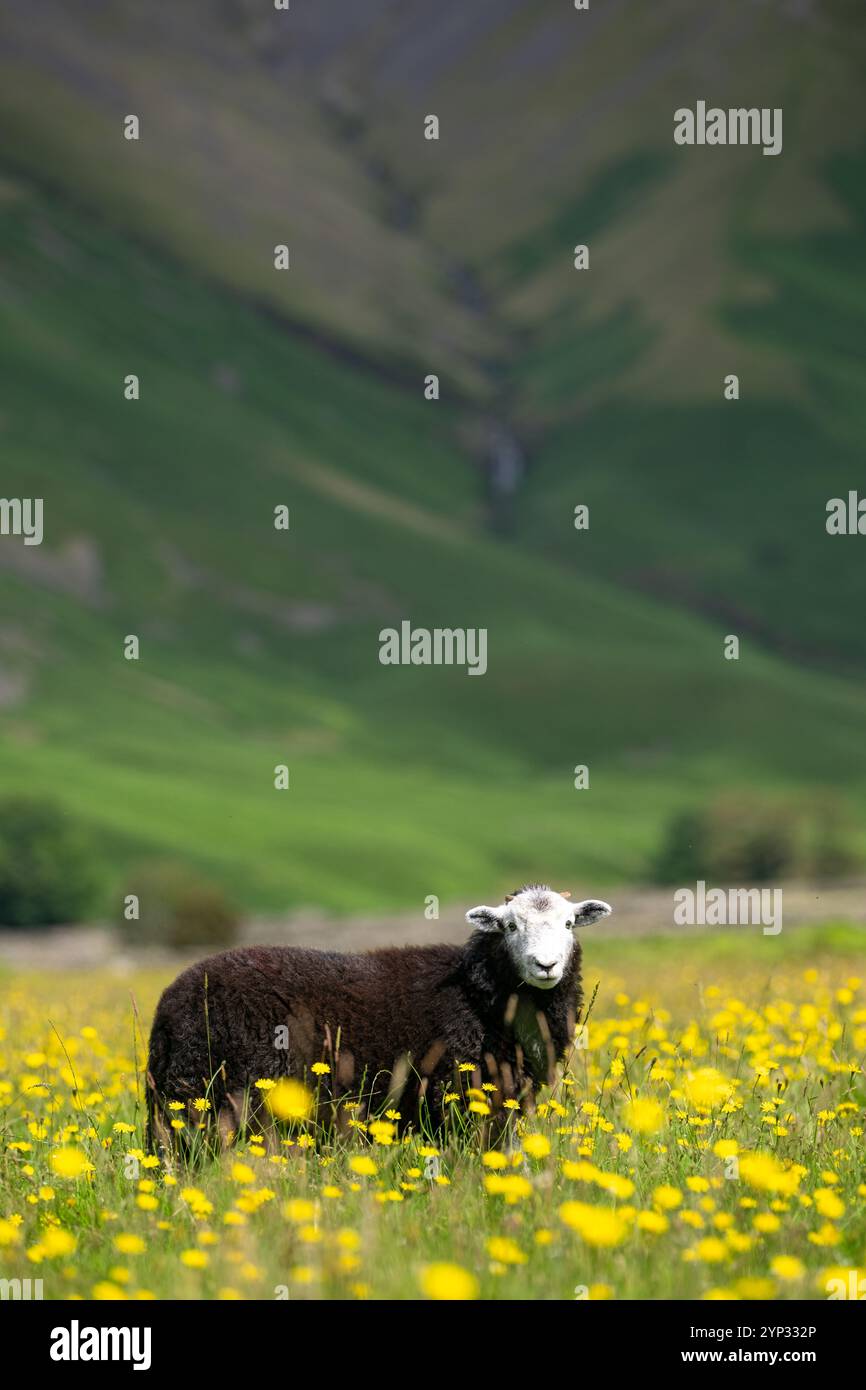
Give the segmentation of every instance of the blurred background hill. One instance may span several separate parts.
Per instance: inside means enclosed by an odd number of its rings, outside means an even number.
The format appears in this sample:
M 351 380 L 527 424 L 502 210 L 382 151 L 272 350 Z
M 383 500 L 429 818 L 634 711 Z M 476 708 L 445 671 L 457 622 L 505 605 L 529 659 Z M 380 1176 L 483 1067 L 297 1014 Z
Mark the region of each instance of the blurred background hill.
M 143 861 L 179 860 L 222 886 L 243 909 L 361 911 L 419 905 L 427 894 L 477 902 L 539 874 L 579 891 L 650 877 L 683 810 L 767 804 L 842 827 L 847 870 L 866 853 L 866 641 L 862 539 L 825 534 L 826 500 L 863 486 L 866 309 L 866 24 L 850 0 L 740 0 L 730 5 L 612 2 L 579 14 L 561 0 L 317 1 L 276 13 L 264 0 L 69 3 L 6 4 L 0 61 L 0 427 L 4 496 L 45 497 L 45 544 L 0 539 L 0 769 L 4 791 L 55 801 L 90 838 L 107 904 Z M 683 149 L 672 144 L 673 110 L 697 101 L 784 108 L 784 152 L 771 159 L 756 148 Z M 417 625 L 489 629 L 489 672 L 380 666 L 378 632 L 406 617 Z M 724 634 L 741 636 L 740 661 L 722 660 Z M 275 244 L 290 246 L 291 271 L 273 271 Z M 123 400 L 125 374 L 141 376 L 141 400 Z M 122 659 L 127 633 L 140 635 L 141 661 Z M 274 792 L 273 767 L 290 766 L 291 790 Z M 573 246 L 590 245 L 590 270 L 573 270 Z M 742 399 L 723 400 L 723 378 L 738 373 Z M 291 507 L 291 531 L 273 530 L 276 505 Z M 127 113 L 141 118 L 141 140 L 122 139 Z M 426 374 L 441 376 L 441 400 L 424 400 Z M 574 765 L 589 765 L 590 790 L 573 789 Z M 422 138 L 427 113 L 441 119 L 439 142 Z M 590 530 L 573 530 L 576 504 L 590 506 Z

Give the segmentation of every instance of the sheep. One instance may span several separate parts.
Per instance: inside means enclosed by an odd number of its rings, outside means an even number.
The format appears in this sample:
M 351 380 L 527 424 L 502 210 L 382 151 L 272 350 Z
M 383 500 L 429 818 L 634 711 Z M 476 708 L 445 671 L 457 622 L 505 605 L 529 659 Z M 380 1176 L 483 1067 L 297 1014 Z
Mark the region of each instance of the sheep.
M 273 1142 L 273 1127 L 257 1080 L 285 1077 L 314 1082 L 322 1115 L 341 1116 L 340 1098 L 362 1097 L 363 1116 L 396 1106 L 403 1126 L 417 1123 L 433 1134 L 444 1122 L 444 1096 L 461 1064 L 473 1064 L 472 1085 L 493 1084 L 491 1109 L 502 1118 L 504 1100 L 530 1101 L 571 1046 L 581 1003 L 581 950 L 572 929 L 609 915 L 609 904 L 592 899 L 575 904 L 545 884 L 528 884 L 496 906 L 476 906 L 465 915 L 475 929 L 465 945 L 404 946 L 351 954 L 275 946 L 250 946 L 217 954 L 186 969 L 161 995 L 152 1025 L 147 1073 L 148 1146 L 171 1153 L 170 1102 L 181 1102 L 194 1129 L 201 1129 L 203 1113 L 217 1120 L 209 1135 L 224 1147 L 251 1125 Z M 310 1077 L 315 1063 L 324 1063 L 329 1071 Z

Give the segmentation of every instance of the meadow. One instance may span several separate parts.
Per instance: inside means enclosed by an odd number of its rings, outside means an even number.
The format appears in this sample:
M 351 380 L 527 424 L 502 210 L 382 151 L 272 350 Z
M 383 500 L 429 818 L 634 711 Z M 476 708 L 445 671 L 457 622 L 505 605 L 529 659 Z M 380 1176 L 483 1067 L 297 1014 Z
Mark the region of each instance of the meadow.
M 68 976 L 5 974 L 0 982 L 0 1277 L 42 1279 L 45 1299 L 741 1299 L 826 1298 L 866 1276 L 866 1148 L 864 1144 L 866 1011 L 863 931 L 837 924 L 749 944 L 732 937 L 683 943 L 670 939 L 595 944 L 584 975 L 590 1007 L 586 1030 L 558 1080 L 533 1111 L 513 1111 L 510 1152 L 486 1149 L 482 1129 L 490 1095 L 475 1086 L 470 1058 L 456 1072 L 445 1133 L 397 1137 L 395 1112 L 363 1119 L 349 1101 L 339 1140 L 318 1131 L 312 1115 L 319 1076 L 295 1087 L 261 1077 L 275 1114 L 286 1120 L 277 1152 L 251 1134 L 224 1156 L 170 1169 L 143 1149 L 142 1077 L 146 1023 L 167 974 L 139 970 L 126 981 L 104 973 Z
M 866 121 L 858 90 L 865 39 L 847 0 L 780 23 L 781 6 L 618 5 L 583 16 L 559 1 L 293 6 L 291 15 L 192 0 L 154 20 L 133 0 L 75 9 L 49 0 L 49 25 L 17 6 L 0 59 L 0 424 L 6 497 L 44 499 L 44 545 L 0 545 L 0 778 L 4 791 L 58 804 L 88 840 L 99 884 L 91 915 L 114 928 L 140 871 L 169 860 L 210 880 L 246 915 L 364 916 L 479 900 L 536 872 L 582 893 L 649 881 L 671 822 L 724 796 L 748 816 L 781 806 L 850 829 L 854 865 L 823 864 L 824 883 L 866 863 L 865 579 L 855 540 L 826 534 L 826 503 L 862 479 Z M 826 1298 L 836 1270 L 864 1272 L 865 935 L 831 923 L 776 936 L 590 941 L 587 1040 L 537 1107 L 513 1114 L 508 1152 L 485 1148 L 486 1093 L 460 1058 L 445 1134 L 400 1138 L 395 1115 L 366 1117 L 347 1103 L 338 1139 L 313 1120 L 321 1072 L 289 1095 L 269 1076 L 260 1089 L 287 1112 L 277 1153 L 255 1135 L 187 1172 L 144 1153 L 143 1077 L 149 1019 L 169 971 L 0 970 L 0 1279 L 41 1278 L 47 1298 Z M 671 115 L 703 82 L 728 104 L 785 105 L 785 156 L 676 148 Z M 381 632 L 401 625 L 485 632 L 486 675 L 381 664 Z M 426 111 L 441 115 L 442 141 L 422 140 Z M 274 271 L 274 246 L 291 246 L 290 272 Z M 140 115 L 141 140 L 122 138 L 126 113 Z M 589 271 L 575 271 L 574 243 L 590 247 Z M 741 637 L 739 660 L 723 659 L 728 633 Z

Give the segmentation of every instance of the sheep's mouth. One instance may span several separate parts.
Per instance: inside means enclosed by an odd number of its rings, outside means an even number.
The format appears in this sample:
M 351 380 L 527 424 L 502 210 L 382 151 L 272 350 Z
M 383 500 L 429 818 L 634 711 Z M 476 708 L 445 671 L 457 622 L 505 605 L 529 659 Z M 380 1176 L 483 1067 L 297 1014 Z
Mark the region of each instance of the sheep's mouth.
M 543 989 L 551 989 L 560 983 L 562 976 L 560 972 L 548 974 L 534 974 L 526 977 L 526 982 L 533 987 Z

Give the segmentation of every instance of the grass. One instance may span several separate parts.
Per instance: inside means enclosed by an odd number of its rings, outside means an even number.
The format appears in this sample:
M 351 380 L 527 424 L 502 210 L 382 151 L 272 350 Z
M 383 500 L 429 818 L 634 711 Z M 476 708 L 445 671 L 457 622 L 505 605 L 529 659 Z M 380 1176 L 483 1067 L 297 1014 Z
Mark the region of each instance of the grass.
M 482 1133 L 484 1100 L 470 1072 L 457 1074 L 445 1133 L 395 1140 L 391 1121 L 345 1127 L 340 1138 L 317 1132 L 314 1120 L 292 1122 L 275 1154 L 251 1135 L 225 1157 L 169 1172 L 142 1152 L 143 1031 L 165 976 L 139 971 L 124 983 L 99 972 L 81 977 L 73 994 L 59 976 L 4 973 L 0 980 L 3 1034 L 0 1040 L 0 1272 L 4 1278 L 42 1278 L 45 1298 L 532 1298 L 827 1298 L 827 1280 L 866 1266 L 866 1198 L 863 1127 L 866 1036 L 862 931 L 841 924 L 759 943 L 736 936 L 690 942 L 592 943 L 584 978 L 594 997 L 585 1042 L 536 1111 L 512 1116 L 513 1155 L 486 1151 Z

